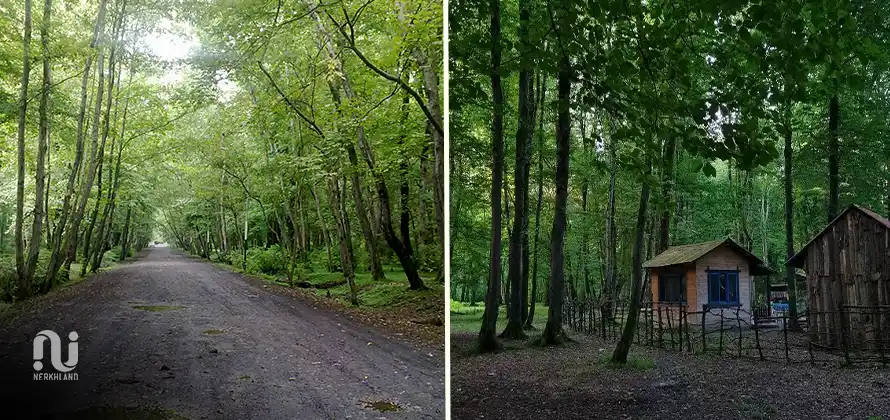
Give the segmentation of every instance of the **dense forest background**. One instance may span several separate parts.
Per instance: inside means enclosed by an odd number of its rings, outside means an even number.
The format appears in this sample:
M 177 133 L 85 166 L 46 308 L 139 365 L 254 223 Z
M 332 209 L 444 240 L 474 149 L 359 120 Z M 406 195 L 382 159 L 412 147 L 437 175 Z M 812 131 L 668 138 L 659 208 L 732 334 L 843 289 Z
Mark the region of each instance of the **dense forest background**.
M 309 1 L 145 1 L 139 0 L 51 1 L 11 0 L 0 4 L 0 301 L 19 300 L 50 289 L 129 256 L 153 241 L 166 241 L 182 250 L 293 286 L 317 281 L 343 283 L 343 298 L 355 303 L 368 284 L 389 280 L 377 296 L 438 286 L 432 293 L 442 297 L 444 212 L 441 3 L 424 1 L 344 2 L 325 4 Z
M 500 302 L 509 307 L 502 337 L 519 338 L 542 317 L 547 317 L 543 343 L 558 342 L 562 333 L 562 300 L 590 298 L 609 306 L 644 288 L 640 263 L 672 245 L 732 237 L 785 277 L 794 275 L 783 263 L 846 206 L 855 203 L 890 215 L 890 38 L 890 11 L 882 2 L 865 0 L 701 1 L 614 1 L 458 0 L 450 2 L 451 238 L 451 297 L 468 304 L 486 302 L 479 340 L 480 350 L 499 349 L 494 330 Z M 549 313 L 534 313 L 535 302 L 550 304 Z

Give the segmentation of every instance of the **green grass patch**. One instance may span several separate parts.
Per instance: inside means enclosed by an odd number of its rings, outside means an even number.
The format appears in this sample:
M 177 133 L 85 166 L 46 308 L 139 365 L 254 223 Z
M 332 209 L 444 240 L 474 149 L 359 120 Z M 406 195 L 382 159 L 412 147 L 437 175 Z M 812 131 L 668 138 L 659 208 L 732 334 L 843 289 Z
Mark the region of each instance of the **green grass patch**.
M 163 312 L 167 311 L 180 310 L 186 308 L 183 306 L 159 305 L 134 305 L 133 308 L 140 310 L 154 312 Z
M 430 289 L 421 291 L 410 290 L 407 278 L 403 271 L 384 266 L 386 280 L 374 281 L 370 273 L 357 273 L 355 277 L 355 283 L 358 290 L 357 296 L 361 306 L 381 308 L 426 300 L 433 296 L 442 296 L 444 292 L 443 286 L 435 282 L 435 273 L 420 273 L 424 284 Z M 315 295 L 333 298 L 346 304 L 350 303 L 350 292 L 349 285 L 344 283 L 335 287 L 324 289 L 312 289 Z M 309 282 L 315 285 L 344 279 L 342 273 L 317 272 L 309 275 Z
M 478 333 L 481 327 L 484 306 L 478 306 L 476 307 L 468 307 L 472 309 L 456 312 L 450 308 L 450 322 L 451 332 L 469 332 Z M 546 323 L 547 314 L 548 308 L 542 304 L 536 304 L 533 325 L 537 331 L 542 331 Z M 505 306 L 500 306 L 496 331 L 499 333 L 506 327 L 507 319 Z M 529 336 L 535 336 L 535 331 L 528 332 Z M 450 302 L 453 305 L 455 301 Z
M 242 380 L 249 380 L 251 378 L 250 376 L 245 374 L 246 375 L 242 375 L 237 379 Z
M 214 335 L 223 334 L 224 332 L 223 330 L 213 329 L 207 329 L 209 330 L 202 331 L 202 334 L 210 335 Z
M 401 407 L 399 405 L 392 402 L 386 401 L 380 400 L 382 401 L 362 401 L 365 408 L 370 408 L 380 412 L 392 412 L 401 410 Z

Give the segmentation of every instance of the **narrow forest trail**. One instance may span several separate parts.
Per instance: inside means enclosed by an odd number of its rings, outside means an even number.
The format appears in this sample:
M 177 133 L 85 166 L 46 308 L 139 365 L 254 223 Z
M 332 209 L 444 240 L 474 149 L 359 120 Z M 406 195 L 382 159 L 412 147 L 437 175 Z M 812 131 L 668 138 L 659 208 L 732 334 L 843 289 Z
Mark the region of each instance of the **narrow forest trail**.
M 299 300 L 277 295 L 231 272 L 161 247 L 144 251 L 140 259 L 49 296 L 27 309 L 9 325 L 0 326 L 0 375 L 5 386 L 3 412 L 32 417 L 47 414 L 69 414 L 92 407 L 157 407 L 188 418 L 343 419 L 385 418 L 402 419 L 442 418 L 444 414 L 444 367 L 440 355 L 386 338 L 384 333 L 362 325 L 356 325 L 340 315 Z M 78 333 L 79 359 L 76 369 L 78 381 L 33 381 L 32 343 L 37 332 L 47 328 L 63 336 L 62 360 L 68 360 L 67 336 L 72 330 Z M 365 406 L 374 401 L 391 401 L 402 407 L 400 411 L 382 412 Z M 48 352 L 43 365 L 50 366 Z

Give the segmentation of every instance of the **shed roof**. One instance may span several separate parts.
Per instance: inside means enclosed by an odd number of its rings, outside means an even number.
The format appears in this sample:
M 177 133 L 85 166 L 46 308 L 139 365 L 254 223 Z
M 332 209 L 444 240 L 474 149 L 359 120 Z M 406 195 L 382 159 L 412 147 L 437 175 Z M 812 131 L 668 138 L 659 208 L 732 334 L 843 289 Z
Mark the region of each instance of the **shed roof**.
M 712 251 L 723 245 L 728 246 L 743 256 L 751 265 L 751 271 L 753 275 L 765 275 L 774 272 L 764 265 L 763 261 L 738 244 L 730 238 L 718 240 L 693 244 L 674 246 L 670 247 L 662 253 L 643 263 L 643 268 L 654 268 L 670 266 L 689 263 L 696 261 Z
M 802 268 L 809 248 L 815 241 L 827 232 L 829 228 L 851 211 L 858 211 L 874 220 L 888 229 L 890 229 L 890 220 L 881 216 L 873 211 L 863 206 L 853 204 L 847 208 L 837 216 L 828 224 L 806 244 L 802 247 L 800 251 L 788 260 L 786 264 L 793 267 Z

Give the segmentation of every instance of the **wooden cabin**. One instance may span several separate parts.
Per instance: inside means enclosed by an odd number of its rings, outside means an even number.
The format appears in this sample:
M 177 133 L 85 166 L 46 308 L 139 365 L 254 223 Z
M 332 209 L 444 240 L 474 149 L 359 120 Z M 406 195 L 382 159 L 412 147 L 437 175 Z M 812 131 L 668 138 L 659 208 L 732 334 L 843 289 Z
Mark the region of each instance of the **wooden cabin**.
M 740 321 L 745 328 L 752 325 L 753 276 L 767 275 L 772 272 L 760 259 L 732 240 L 728 239 L 671 247 L 642 265 L 649 270 L 653 311 L 660 312 L 668 311 L 676 312 L 682 307 L 688 314 L 686 323 L 701 325 L 703 316 L 706 325 L 712 327 L 720 324 L 737 325 Z
M 835 348 L 844 347 L 858 349 L 890 349 L 890 220 L 862 206 L 852 205 L 841 213 L 789 260 L 787 264 L 805 270 L 809 300 L 809 333 L 814 343 Z

